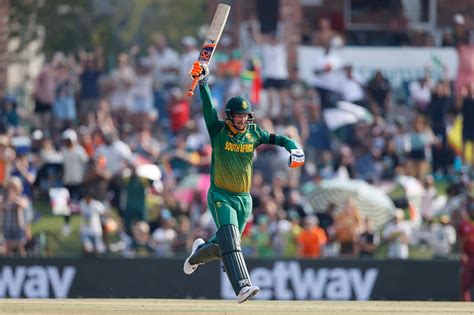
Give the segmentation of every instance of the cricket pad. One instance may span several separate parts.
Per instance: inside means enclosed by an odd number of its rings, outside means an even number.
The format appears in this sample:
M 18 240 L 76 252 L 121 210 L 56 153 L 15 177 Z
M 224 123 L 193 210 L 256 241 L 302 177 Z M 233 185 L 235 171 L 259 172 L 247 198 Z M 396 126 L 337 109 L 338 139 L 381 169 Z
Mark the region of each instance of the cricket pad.
M 220 228 L 217 233 L 217 240 L 220 250 L 222 261 L 227 275 L 236 295 L 239 293 L 241 288 L 251 285 L 250 277 L 246 265 L 240 245 L 240 234 L 238 229 L 235 225 L 229 224 L 230 225 L 225 225 Z
M 205 243 L 199 246 L 195 252 L 189 259 L 189 263 L 193 265 L 206 263 L 215 260 L 220 259 L 221 257 L 219 246 L 217 244 L 210 242 L 212 243 Z

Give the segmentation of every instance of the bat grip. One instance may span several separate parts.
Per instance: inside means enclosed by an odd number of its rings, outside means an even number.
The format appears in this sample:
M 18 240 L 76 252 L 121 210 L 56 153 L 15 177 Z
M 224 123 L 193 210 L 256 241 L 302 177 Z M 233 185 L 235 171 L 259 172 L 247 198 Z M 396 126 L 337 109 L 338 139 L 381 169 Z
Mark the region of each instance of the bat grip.
M 193 81 L 189 89 L 188 90 L 187 95 L 188 97 L 192 97 L 194 95 L 194 91 L 197 85 L 198 81 L 198 77 L 194 77 L 196 78 L 193 78 Z

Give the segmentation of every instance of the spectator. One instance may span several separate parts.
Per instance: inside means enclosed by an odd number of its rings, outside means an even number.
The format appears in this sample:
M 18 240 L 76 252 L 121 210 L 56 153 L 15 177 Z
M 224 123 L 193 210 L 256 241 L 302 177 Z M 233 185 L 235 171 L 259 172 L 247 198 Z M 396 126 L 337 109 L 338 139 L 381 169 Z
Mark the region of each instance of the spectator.
M 441 45 L 444 46 L 451 46 L 456 47 L 460 45 L 467 44 L 471 41 L 471 32 L 466 22 L 466 18 L 460 13 L 456 13 L 453 17 L 452 32 L 444 32 Z
M 251 243 L 254 250 L 253 252 L 259 257 L 272 257 L 274 254 L 274 250 L 272 246 L 272 236 L 269 227 L 270 223 L 270 219 L 268 215 L 260 215 L 257 220 L 257 224 L 252 227 L 250 238 L 251 238 Z
M 25 246 L 27 238 L 29 238 L 26 217 L 26 212 L 29 205 L 28 199 L 21 195 L 23 190 L 24 190 L 22 182 L 18 177 L 13 176 L 9 178 L 5 193 L 2 196 L 0 206 L 0 214 L 3 219 L 2 223 L 3 235 L 6 245 L 6 255 L 11 256 L 15 253 L 22 257 L 26 256 Z
M 174 136 L 178 135 L 179 133 L 183 132 L 190 118 L 190 107 L 189 100 L 185 99 L 183 91 L 180 88 L 176 87 L 171 89 L 170 94 L 169 102 L 167 105 L 167 109 L 169 113 L 171 130 Z
M 137 175 L 135 166 L 131 165 L 130 168 L 131 173 L 124 186 L 125 196 L 125 206 L 123 212 L 123 217 L 125 225 L 126 231 L 131 234 L 131 228 L 134 223 L 138 221 L 146 221 L 146 210 L 145 197 L 147 185 L 146 180 L 147 179 L 141 178 Z
M 63 164 L 63 185 L 68 189 L 70 196 L 72 202 L 78 203 L 82 197 L 82 183 L 85 171 L 85 167 L 88 160 L 87 154 L 82 146 L 77 143 L 77 134 L 73 129 L 68 129 L 63 132 L 62 137 L 64 145 L 62 149 L 62 154 L 64 159 Z M 65 224 L 63 228 L 63 234 L 67 236 L 71 233 L 70 216 L 65 216 Z
M 95 122 L 93 114 L 97 109 L 100 95 L 99 86 L 99 77 L 103 74 L 104 66 L 104 62 L 101 48 L 92 53 L 88 53 L 84 51 L 79 53 L 80 61 L 79 77 L 80 85 L 78 110 L 79 114 L 79 121 L 81 125 L 88 125 Z
M 191 232 L 191 223 L 189 217 L 185 215 L 180 215 L 177 220 L 178 224 L 176 231 L 177 233 L 176 237 L 174 240 L 172 245 L 173 249 L 173 253 L 178 255 L 186 253 L 193 239 Z
M 21 150 L 20 152 L 17 152 L 16 159 L 14 163 L 14 167 L 12 170 L 11 175 L 16 177 L 21 180 L 23 189 L 22 194 L 27 198 L 30 203 L 33 198 L 33 185 L 36 179 L 37 173 L 36 167 L 30 163 L 28 153 Z
M 8 182 L 12 169 L 14 165 L 16 154 L 15 150 L 10 146 L 10 137 L 4 134 L 0 134 L 0 190 L 3 190 L 6 186 Z
M 139 131 L 127 141 L 130 145 L 130 149 L 136 154 L 144 158 L 153 162 L 159 158 L 161 151 L 161 144 L 157 139 L 153 137 L 149 126 L 146 124 L 134 129 Z
M 291 227 L 284 236 L 284 241 L 286 245 L 283 251 L 283 257 L 296 257 L 298 254 L 298 237 L 302 230 L 300 218 L 296 212 L 289 212 L 288 217 L 291 223 Z
M 412 234 L 412 230 L 408 223 L 409 222 L 404 221 L 404 217 L 405 215 L 403 209 L 397 209 L 394 216 L 393 221 L 387 224 L 387 225 L 383 231 L 383 237 L 384 241 L 388 243 L 388 257 L 398 259 L 407 259 L 409 256 L 409 245 L 411 238 Z
M 291 111 L 289 101 L 289 75 L 287 63 L 287 49 L 285 41 L 281 34 L 277 34 L 277 31 L 267 34 L 261 34 L 259 23 L 255 20 L 253 24 L 253 35 L 255 40 L 261 51 L 262 57 L 262 76 L 264 80 L 263 87 L 268 92 L 268 115 L 273 118 L 277 116 L 280 120 L 288 116 Z M 277 110 L 274 104 L 280 104 Z
M 451 225 L 449 215 L 442 215 L 439 219 L 439 224 L 433 224 L 430 231 L 429 240 L 429 244 L 433 253 L 433 258 L 448 258 L 452 252 L 452 248 L 456 241 L 456 232 L 455 228 Z
M 148 257 L 153 253 L 153 249 L 150 242 L 150 228 L 147 222 L 142 221 L 138 221 L 133 224 L 132 229 L 132 238 L 131 243 L 129 249 L 127 253 L 127 257 Z
M 121 126 L 124 122 L 128 121 L 128 114 L 133 105 L 133 99 L 132 88 L 134 85 L 136 79 L 136 75 L 134 70 L 130 63 L 129 56 L 123 53 L 118 56 L 118 67 L 112 71 L 111 75 L 112 87 L 112 91 L 110 95 L 110 108 L 115 121 L 119 122 L 118 126 Z
M 76 121 L 77 117 L 75 95 L 75 87 L 74 82 L 75 80 L 72 67 L 75 66 L 61 53 L 57 53 L 53 60 L 53 66 L 55 70 L 55 96 L 53 104 L 53 112 L 54 116 L 57 120 L 55 123 L 57 129 L 64 129 L 72 126 L 72 123 Z
M 348 256 L 350 257 L 356 255 L 356 243 L 359 238 L 360 234 L 362 230 L 362 218 L 359 210 L 354 199 L 348 198 L 346 202 L 344 207 L 341 212 L 337 214 L 334 224 L 335 234 L 335 239 L 339 242 L 340 246 L 340 256 Z
M 93 199 L 90 193 L 90 189 L 87 189 L 82 200 L 80 201 L 81 221 L 80 228 L 82 251 L 84 256 L 93 256 L 104 253 L 106 249 L 102 239 L 103 233 L 101 222 L 101 217 L 106 214 L 106 209 L 100 201 Z
M 423 192 L 421 196 L 420 208 L 420 212 L 423 219 L 433 219 L 434 215 L 434 203 L 437 196 L 437 192 L 436 188 L 434 184 L 434 180 L 433 176 L 429 175 L 424 178 L 423 184 Z
M 153 67 L 153 82 L 154 100 L 155 108 L 157 109 L 160 122 L 166 121 L 167 115 L 166 105 L 168 102 L 168 92 L 171 88 L 179 86 L 180 82 L 178 77 L 180 61 L 179 55 L 175 50 L 168 46 L 167 40 L 165 36 L 161 34 L 157 35 L 149 49 L 149 54 Z
M 42 139 L 41 148 L 39 154 L 39 163 L 38 180 L 41 191 L 48 191 L 49 188 L 54 187 L 62 187 L 62 181 L 63 157 L 62 152 L 58 151 L 54 145 L 52 139 L 47 136 Z
M 358 252 L 360 257 L 367 258 L 374 256 L 378 246 L 380 242 L 379 234 L 374 230 L 372 220 L 369 218 L 365 218 L 364 231 L 360 235 L 358 241 Z
M 120 206 L 122 183 L 122 174 L 129 160 L 131 159 L 132 153 L 129 146 L 125 143 L 117 138 L 116 134 L 109 133 L 103 134 L 104 143 L 98 147 L 95 154 L 99 157 L 101 155 L 105 157 L 106 164 L 106 168 L 112 175 L 109 185 L 109 189 L 113 194 L 111 202 L 112 206 L 122 211 Z M 123 218 L 123 213 L 121 213 L 121 214 Z
M 462 147 L 462 159 L 464 165 L 469 165 L 474 166 L 474 124 L 472 123 L 474 120 L 474 81 L 466 86 L 466 88 L 462 94 L 462 111 L 463 119 L 462 138 L 463 142 Z M 470 163 L 466 160 L 467 150 L 467 144 L 471 142 L 471 159 Z
M 318 46 L 326 47 L 334 37 L 340 37 L 336 30 L 332 28 L 330 19 L 326 17 L 322 17 L 318 19 L 318 29 L 314 31 L 313 36 L 312 44 Z
M 17 103 L 16 98 L 9 96 L 5 96 L 0 102 L 0 111 L 1 123 L 5 125 L 6 129 L 15 132 L 20 125 L 20 116 L 18 112 Z
M 138 58 L 138 61 L 135 67 L 136 78 L 133 84 L 131 93 L 133 98 L 132 105 L 130 109 L 131 118 L 131 122 L 134 127 L 138 129 L 139 127 L 146 126 L 155 119 L 154 107 L 153 84 L 153 77 L 152 73 L 153 67 L 151 60 L 148 58 Z
M 175 228 L 175 220 L 168 209 L 163 209 L 161 215 L 161 219 L 162 225 L 159 227 L 152 233 L 151 242 L 157 256 L 171 256 L 173 253 L 173 248 L 172 244 L 175 242 L 177 235 Z
M 87 164 L 82 184 L 83 187 L 87 187 L 89 191 L 92 198 L 103 203 L 107 203 L 107 193 L 109 182 L 113 175 L 107 170 L 107 163 L 106 158 L 102 155 L 91 158 Z
M 310 160 L 315 161 L 318 165 L 321 160 L 321 156 L 323 156 L 323 161 L 328 162 L 328 155 L 331 155 L 331 161 L 332 159 L 332 155 L 330 150 L 332 149 L 332 143 L 331 134 L 322 116 L 322 111 L 319 105 L 313 104 L 308 109 L 308 121 L 309 136 L 306 142 L 305 148 L 308 152 L 308 156 L 310 157 Z M 323 155 L 326 154 L 326 157 Z
M 34 94 L 35 106 L 34 111 L 37 116 L 40 120 L 36 123 L 36 127 L 43 128 L 47 128 L 50 126 L 51 118 L 51 113 L 55 97 L 56 82 L 55 81 L 55 70 L 53 65 L 48 63 L 44 63 L 34 83 Z
M 342 78 L 343 61 L 339 54 L 338 49 L 342 47 L 343 44 L 341 39 L 337 37 L 331 39 L 329 43 L 324 48 L 323 54 L 315 58 L 315 66 L 313 70 L 314 74 L 313 81 L 313 85 L 319 94 L 321 105 L 323 109 L 334 106 L 336 101 L 340 99 L 339 90 L 340 92 L 340 82 Z
M 391 102 L 391 87 L 389 81 L 382 75 L 381 71 L 376 71 L 374 77 L 368 81 L 366 85 L 367 91 L 367 95 L 369 103 L 369 107 L 372 113 L 377 116 L 384 116 L 389 111 Z
M 311 215 L 304 218 L 304 228 L 298 236 L 298 252 L 300 257 L 307 257 L 317 258 L 321 256 L 322 250 L 327 241 L 326 235 L 323 229 L 319 227 L 319 222 L 316 216 Z
M 408 143 L 407 166 L 408 174 L 416 178 L 421 181 L 424 179 L 429 170 L 430 162 L 429 164 L 430 158 L 429 153 L 431 146 L 434 141 L 434 136 L 432 130 L 426 123 L 424 116 L 419 115 L 415 118 L 413 131 L 408 133 L 409 143 Z
M 189 87 L 187 85 L 191 83 L 191 79 L 189 75 L 189 66 L 193 64 L 199 54 L 199 52 L 196 47 L 197 46 L 197 42 L 195 38 L 191 36 L 186 36 L 180 41 L 183 47 L 183 51 L 180 57 L 179 64 L 179 86 L 184 89 L 186 89 Z
M 364 87 L 361 80 L 353 73 L 353 69 L 352 65 L 347 65 L 343 67 L 344 71 L 344 75 L 341 79 L 340 86 L 341 99 L 364 107 L 368 107 L 365 100 L 365 94 Z

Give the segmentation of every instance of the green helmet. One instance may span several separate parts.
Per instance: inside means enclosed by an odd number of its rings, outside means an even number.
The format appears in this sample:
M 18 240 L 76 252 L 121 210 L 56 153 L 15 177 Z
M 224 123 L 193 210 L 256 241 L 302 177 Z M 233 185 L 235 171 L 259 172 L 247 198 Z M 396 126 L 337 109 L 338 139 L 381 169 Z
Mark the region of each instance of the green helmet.
M 230 99 L 229 100 L 226 104 L 225 109 L 226 115 L 226 119 L 233 123 L 233 114 L 248 114 L 248 118 L 247 125 L 253 124 L 254 119 L 252 107 L 251 103 L 245 98 L 241 96 L 237 96 Z

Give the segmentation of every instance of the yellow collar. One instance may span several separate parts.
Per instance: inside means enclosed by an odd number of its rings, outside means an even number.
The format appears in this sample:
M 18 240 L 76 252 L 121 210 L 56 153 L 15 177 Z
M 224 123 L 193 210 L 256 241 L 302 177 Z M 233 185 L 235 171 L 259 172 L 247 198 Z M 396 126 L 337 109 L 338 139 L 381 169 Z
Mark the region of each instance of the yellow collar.
M 247 128 L 248 127 L 243 128 L 245 129 L 241 131 L 235 128 L 230 121 L 227 120 L 226 123 L 233 134 L 244 133 L 246 132 Z

